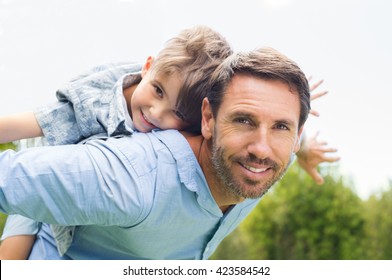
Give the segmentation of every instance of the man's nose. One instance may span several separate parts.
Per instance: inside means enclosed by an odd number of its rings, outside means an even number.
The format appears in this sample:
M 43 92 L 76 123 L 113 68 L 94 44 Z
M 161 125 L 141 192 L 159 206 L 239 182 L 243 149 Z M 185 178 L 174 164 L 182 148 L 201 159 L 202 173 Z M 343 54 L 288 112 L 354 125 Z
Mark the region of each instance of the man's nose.
M 248 152 L 260 159 L 265 159 L 270 157 L 272 153 L 272 151 L 270 137 L 269 133 L 264 129 L 260 128 L 259 130 L 255 131 L 248 141 L 249 141 L 248 148 Z

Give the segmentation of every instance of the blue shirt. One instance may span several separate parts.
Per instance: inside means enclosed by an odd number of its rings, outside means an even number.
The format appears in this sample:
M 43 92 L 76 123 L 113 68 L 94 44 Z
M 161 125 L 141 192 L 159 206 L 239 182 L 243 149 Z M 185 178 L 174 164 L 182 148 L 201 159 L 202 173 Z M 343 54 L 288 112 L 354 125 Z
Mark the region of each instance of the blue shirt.
M 8 151 L 0 154 L 0 208 L 2 212 L 19 214 L 51 224 L 78 225 L 75 230 L 72 244 L 65 256 L 74 259 L 206 259 L 211 255 L 218 245 L 248 214 L 256 205 L 258 200 L 247 200 L 233 207 L 223 214 L 211 194 L 202 171 L 193 152 L 185 138 L 175 130 L 149 132 L 148 134 L 135 133 L 131 136 L 120 138 L 110 138 L 106 141 L 92 140 L 83 145 L 75 145 L 37 148 L 18 152 Z

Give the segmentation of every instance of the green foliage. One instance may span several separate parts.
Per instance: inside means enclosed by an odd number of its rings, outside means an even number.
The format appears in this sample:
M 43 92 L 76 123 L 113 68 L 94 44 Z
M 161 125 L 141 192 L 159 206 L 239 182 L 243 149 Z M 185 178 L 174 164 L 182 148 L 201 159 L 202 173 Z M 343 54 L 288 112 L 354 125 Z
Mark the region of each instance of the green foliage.
M 16 145 L 12 143 L 6 143 L 4 144 L 0 144 L 0 151 L 2 151 L 8 149 L 15 149 L 16 147 Z
M 364 216 L 366 221 L 366 233 L 367 237 L 363 242 L 362 246 L 366 248 L 366 259 L 381 259 L 392 260 L 392 181 L 390 181 L 388 189 L 380 194 L 379 196 L 373 195 L 369 198 L 365 204 Z
M 2 235 L 4 226 L 6 221 L 7 215 L 3 213 L 0 212 L 0 236 Z

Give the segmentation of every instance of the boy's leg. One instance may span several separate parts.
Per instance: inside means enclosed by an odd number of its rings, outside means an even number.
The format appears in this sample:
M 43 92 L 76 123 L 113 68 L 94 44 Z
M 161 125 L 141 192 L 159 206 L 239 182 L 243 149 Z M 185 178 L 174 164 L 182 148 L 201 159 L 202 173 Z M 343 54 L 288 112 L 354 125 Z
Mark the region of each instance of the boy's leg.
M 1 239 L 2 241 L 0 248 L 0 259 L 4 260 L 9 259 L 18 260 L 27 259 L 35 240 L 35 235 L 38 231 L 41 224 L 28 218 L 22 216 L 16 215 L 9 215 L 7 219 Z
M 0 260 L 26 260 L 29 255 L 35 240 L 35 235 L 18 235 L 16 236 L 11 236 L 3 240 L 0 247 Z

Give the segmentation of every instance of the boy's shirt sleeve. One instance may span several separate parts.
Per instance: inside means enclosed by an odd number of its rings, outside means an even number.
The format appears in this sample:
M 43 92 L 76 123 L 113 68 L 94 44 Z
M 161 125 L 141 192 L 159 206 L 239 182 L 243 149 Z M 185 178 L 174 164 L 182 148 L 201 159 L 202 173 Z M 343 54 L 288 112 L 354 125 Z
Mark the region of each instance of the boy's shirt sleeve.
M 64 86 L 58 90 L 56 94 L 58 101 L 51 105 L 38 108 L 34 113 L 48 143 L 51 145 L 70 144 L 79 142 L 94 135 L 109 136 L 124 135 L 128 135 L 133 132 L 132 128 L 126 125 L 127 112 L 123 105 L 122 78 L 125 74 L 139 72 L 141 68 L 141 64 L 110 64 L 96 67 L 90 71 L 73 79 Z

